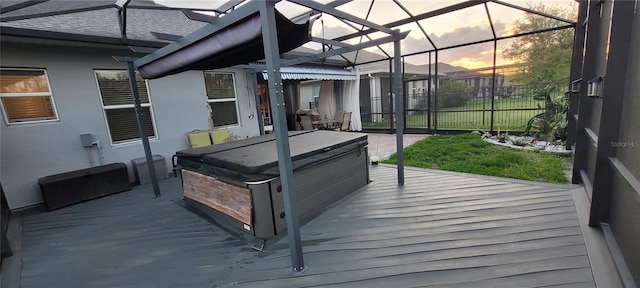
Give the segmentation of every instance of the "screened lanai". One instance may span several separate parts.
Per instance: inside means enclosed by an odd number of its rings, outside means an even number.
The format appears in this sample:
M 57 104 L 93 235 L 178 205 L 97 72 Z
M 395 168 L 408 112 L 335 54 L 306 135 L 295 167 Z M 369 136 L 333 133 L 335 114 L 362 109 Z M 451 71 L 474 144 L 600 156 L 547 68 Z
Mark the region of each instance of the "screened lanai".
M 329 52 L 351 45 L 360 45 L 386 36 L 386 33 L 353 20 L 314 9 L 314 4 L 334 7 L 337 12 L 369 21 L 378 25 L 408 33 L 400 42 L 402 59 L 403 91 L 406 96 L 403 110 L 406 117 L 403 124 L 405 132 L 430 133 L 439 131 L 482 130 L 493 132 L 497 130 L 523 131 L 527 120 L 541 111 L 536 101 L 530 99 L 531 91 L 545 86 L 518 80 L 526 77 L 531 67 L 526 60 L 506 57 L 505 50 L 517 40 L 538 34 L 567 38 L 570 46 L 575 22 L 572 15 L 555 16 L 547 12 L 545 6 L 575 11 L 576 1 L 545 1 L 543 5 L 521 1 L 279 1 L 275 8 L 290 19 L 299 19 L 305 15 L 314 15 L 310 41 L 291 52 L 304 51 Z M 389 42 L 323 58 L 345 61 L 345 67 L 357 67 L 361 70 L 360 111 L 363 129 L 369 131 L 394 131 L 396 125 L 392 91 L 393 45 Z M 224 1 L 212 3 L 203 1 L 194 4 L 210 15 L 223 15 L 236 7 L 244 5 L 244 1 Z M 555 95 L 563 95 L 569 82 L 567 65 L 565 78 L 544 83 L 556 86 Z M 461 94 L 469 94 L 466 105 L 447 104 Z M 442 86 L 446 81 L 463 83 L 472 89 L 468 91 L 459 86 Z M 167 0 L 166 5 L 181 5 Z M 536 24 L 527 26 L 527 22 Z
M 398 185 L 404 185 L 402 146 L 402 136 L 406 123 L 406 88 L 404 84 L 403 67 L 405 57 L 419 58 L 419 55 L 427 55 L 427 81 L 431 81 L 431 66 L 437 76 L 440 51 L 454 48 L 493 43 L 492 56 L 491 92 L 487 93 L 491 100 L 491 110 L 494 110 L 496 89 L 496 69 L 499 40 L 569 28 L 575 24 L 571 21 L 504 2 L 494 1 L 467 1 L 440 8 L 429 7 L 426 2 L 381 2 L 377 6 L 373 0 L 367 8 L 362 2 L 341 1 L 321 2 L 292 0 L 271 2 L 238 2 L 226 7 L 228 12 L 216 11 L 210 24 L 177 41 L 136 60 L 121 59 L 130 62 L 130 78 L 134 77 L 132 69 L 134 65 L 145 78 L 157 78 L 193 69 L 214 69 L 258 60 L 264 56 L 269 77 L 269 90 L 274 114 L 280 172 L 282 178 L 291 247 L 293 271 L 301 271 L 304 267 L 301 252 L 297 220 L 290 211 L 295 211 L 295 202 L 289 195 L 292 187 L 291 160 L 286 133 L 285 108 L 280 71 L 280 67 L 305 63 L 337 56 L 347 61 L 349 66 L 357 67 L 361 65 L 389 60 L 389 78 L 388 102 L 391 109 L 387 118 L 392 128 L 395 122 L 398 148 Z M 440 41 L 433 31 L 430 35 L 424 26 L 432 26 L 436 17 L 461 13 L 468 18 L 473 14 L 474 10 L 487 20 L 478 25 L 481 31 L 473 37 L 462 40 Z M 509 9 L 549 19 L 555 23 L 512 35 L 504 31 L 493 21 L 491 10 Z M 318 54 L 290 59 L 280 59 L 280 55 L 310 41 L 321 45 Z M 359 50 L 368 48 L 380 51 L 380 58 L 363 62 L 358 59 Z M 414 111 L 420 113 L 425 112 L 430 122 L 432 84 L 428 83 L 426 111 Z M 434 112 L 438 109 L 438 84 L 433 89 Z M 491 112 L 489 130 L 493 130 L 494 116 Z M 326 27 L 342 27 L 341 32 L 337 33 Z M 319 31 L 314 24 L 321 17 Z M 434 122 L 436 129 L 438 118 L 435 113 Z M 389 13 L 393 9 L 401 9 L 394 13 Z M 146 148 L 148 160 L 151 153 Z M 126 9 L 127 1 L 121 7 Z M 435 61 L 430 59 L 433 52 Z M 262 43 L 264 50 L 258 48 Z M 403 46 L 409 48 L 403 52 Z
M 438 105 L 440 76 L 444 71 L 442 63 L 449 62 L 461 66 L 471 62 L 491 69 L 478 72 L 491 83 L 486 93 L 482 93 L 482 125 L 488 125 L 489 130 L 494 130 L 494 113 L 484 113 L 495 108 L 498 91 L 498 66 L 512 64 L 504 62 L 499 52 L 513 39 L 539 33 L 546 33 L 575 27 L 575 22 L 527 8 L 519 1 L 318 1 L 300 0 L 278 1 L 201 1 L 194 7 L 179 7 L 180 2 L 160 1 L 155 2 L 171 7 L 162 9 L 179 9 L 192 18 L 207 24 L 182 37 L 165 31 L 155 31 L 155 37 L 168 41 L 167 46 L 159 47 L 128 39 L 126 32 L 136 15 L 126 11 L 149 1 L 116 1 L 118 20 L 121 39 L 135 51 L 148 55 L 137 58 L 117 58 L 129 63 L 130 78 L 134 78 L 133 70 L 138 69 L 146 77 L 155 78 L 193 69 L 200 70 L 247 64 L 254 61 L 265 61 L 267 69 L 271 102 L 275 110 L 282 110 L 282 98 L 280 68 L 311 62 L 321 62 L 326 58 L 346 60 L 345 67 L 362 69 L 361 75 L 367 75 L 364 69 L 370 66 L 380 64 L 386 69 L 387 76 L 369 78 L 367 83 L 377 92 L 364 97 L 360 93 L 360 110 L 364 123 L 370 123 L 396 132 L 399 158 L 398 185 L 404 185 L 402 157 L 402 134 L 408 126 L 422 132 L 439 131 Z M 284 111 L 275 113 L 276 137 L 279 141 L 278 157 L 285 196 L 290 189 L 291 163 L 285 134 Z M 3 22 L 19 24 L 38 14 L 37 7 L 42 2 L 17 2 L 13 5 L 3 6 Z M 245 24 L 250 17 L 255 24 L 251 39 L 240 39 L 235 46 L 224 46 L 226 41 L 219 41 L 220 53 L 207 54 L 209 46 L 195 47 L 224 34 L 231 39 L 244 37 L 245 33 L 234 32 L 234 28 Z M 304 269 L 297 224 L 293 213 L 287 213 L 293 270 L 298 273 Z M 278 18 L 296 25 L 301 22 L 309 24 L 310 34 L 299 33 L 294 40 L 292 34 L 279 34 Z M 545 25 L 528 31 L 515 32 L 512 27 L 520 16 L 544 19 Z M 417 97 L 414 92 L 406 89 L 419 81 L 422 89 L 419 97 L 426 97 L 425 105 L 407 106 L 411 97 Z M 71 14 L 105 7 L 94 6 L 49 12 L 53 15 Z M 247 51 L 241 55 L 228 52 L 248 43 L 258 43 L 260 49 Z M 318 52 L 294 57 L 283 55 L 295 51 L 297 46 L 313 49 Z M 237 58 L 221 65 L 219 61 L 202 61 L 221 55 L 232 55 Z M 157 65 L 163 68 L 146 75 L 145 69 L 173 56 L 173 60 Z M 204 53 L 185 62 L 182 51 L 196 50 L 195 54 Z M 423 73 L 413 73 L 408 79 L 405 72 L 408 65 L 417 66 Z M 418 124 L 407 122 L 409 116 L 420 115 L 425 122 Z M 287 212 L 295 209 L 294 202 L 284 199 Z M 148 162 L 153 163 L 148 142 L 145 146 Z M 149 172 L 153 175 L 153 165 L 149 165 Z M 146 134 L 142 129 L 143 143 Z M 376 101 L 379 105 L 367 104 Z
M 528 92 L 539 87 L 532 87 L 509 80 L 520 77 L 530 67 L 520 59 L 505 59 L 504 50 L 515 40 L 541 33 L 556 36 L 557 31 L 572 31 L 576 21 L 544 13 L 538 3 L 526 1 L 427 1 L 375 0 L 341 1 L 320 0 L 316 1 L 276 1 L 276 9 L 289 19 L 297 20 L 314 15 L 310 41 L 287 54 L 298 55 L 311 51 L 330 52 L 349 45 L 362 44 L 386 36 L 379 28 L 397 29 L 408 34 L 401 42 L 403 71 L 410 71 L 403 78 L 406 101 L 405 114 L 409 114 L 404 125 L 408 132 L 426 133 L 441 130 L 522 130 L 523 120 L 539 111 L 535 102 L 515 99 L 526 99 Z M 98 17 L 110 15 L 109 23 L 103 20 L 96 24 L 101 27 L 112 26 L 105 33 L 113 38 L 109 43 L 130 45 L 136 52 L 149 53 L 190 33 L 205 23 L 220 21 L 226 15 L 252 1 L 178 1 L 164 0 L 102 1 L 84 4 L 53 0 L 49 1 L 7 1 L 3 4 L 2 19 L 4 30 L 29 29 L 31 35 L 95 42 L 104 40 L 67 35 L 72 29 L 62 19 L 71 18 L 90 13 Z M 344 67 L 359 67 L 361 71 L 360 111 L 364 130 L 394 130 L 391 77 L 366 73 L 373 66 L 379 71 L 392 72 L 393 44 L 387 42 L 376 45 L 364 45 L 358 50 L 334 54 L 324 59 L 344 61 Z M 146 25 L 137 22 L 144 14 L 168 10 L 185 13 L 194 22 L 188 26 L 157 22 L 146 35 L 132 29 Z M 473 89 L 467 93 L 474 96 L 472 105 L 447 107 L 437 104 L 457 92 L 441 88 L 440 83 L 449 80 L 465 83 Z M 549 7 L 561 7 L 575 12 L 576 1 L 558 0 L 539 2 Z M 368 21 L 382 27 L 374 28 L 340 16 L 340 13 Z M 31 23 L 33 19 L 47 22 L 50 30 L 46 34 Z M 339 13 L 334 15 L 315 9 L 314 4 L 334 9 Z M 555 93 L 564 93 L 568 80 L 563 83 L 552 83 L 559 87 Z M 78 23 L 89 36 L 95 37 L 87 23 Z M 532 27 L 522 27 L 524 19 L 538 24 Z M 312 60 L 322 64 L 322 56 Z
M 405 95 L 404 114 L 408 116 L 403 124 L 406 132 L 425 133 L 481 129 L 493 132 L 497 130 L 523 131 L 527 120 L 540 111 L 536 101 L 530 99 L 531 91 L 544 87 L 519 81 L 532 68 L 521 59 L 507 59 L 504 52 L 515 40 L 541 33 L 550 37 L 567 37 L 570 45 L 575 21 L 545 13 L 540 6 L 520 1 L 319 1 L 319 3 L 335 6 L 336 10 L 394 29 L 410 33 L 401 42 L 403 89 Z M 387 43 L 337 55 L 330 58 L 346 61 L 345 65 L 359 68 L 361 72 L 360 111 L 364 131 L 393 131 L 395 127 L 392 91 L 392 72 L 393 44 Z M 318 52 L 332 51 L 345 46 L 365 43 L 385 36 L 384 32 L 326 13 L 320 13 L 312 28 L 312 39 L 299 50 L 307 52 L 312 48 Z M 305 13 L 319 13 L 295 2 L 282 1 L 275 5 L 287 17 L 294 18 Z M 458 97 L 462 92 L 470 95 L 468 105 L 448 107 L 449 98 Z M 568 65 L 565 79 L 547 83 L 556 86 L 555 95 L 563 95 L 568 85 Z M 571 11 L 575 10 L 575 1 L 546 1 L 547 6 L 557 5 Z M 460 86 L 440 88 L 445 81 L 465 83 L 471 90 L 460 91 Z M 531 28 L 523 25 L 526 21 L 537 24 Z M 380 74 L 370 77 L 371 70 Z
M 525 77 L 531 66 L 522 59 L 506 58 L 504 51 L 516 40 L 538 34 L 570 38 L 576 22 L 570 17 L 564 18 L 547 13 L 542 7 L 558 7 L 575 12 L 576 1 L 561 0 L 536 3 L 527 1 L 423 1 L 377 0 L 339 1 L 321 0 L 317 1 L 276 1 L 276 8 L 283 16 L 296 22 L 306 17 L 312 17 L 310 39 L 300 47 L 287 52 L 282 57 L 290 59 L 312 51 L 328 53 L 326 58 L 316 57 L 310 60 L 321 65 L 325 61 L 343 61 L 343 67 L 357 67 L 361 70 L 360 111 L 363 130 L 380 131 L 394 131 L 396 125 L 392 91 L 392 74 L 393 43 L 382 41 L 376 45 L 367 42 L 389 36 L 379 28 L 400 30 L 409 34 L 401 40 L 403 87 L 406 100 L 402 108 L 407 116 L 403 124 L 406 132 L 428 133 L 442 131 L 476 130 L 480 129 L 492 132 L 499 130 L 523 131 L 527 120 L 540 111 L 535 101 L 528 99 L 531 90 L 543 88 L 517 80 Z M 3 5 L 3 29 L 30 28 L 30 19 L 50 20 L 52 32 L 69 32 L 67 25 L 60 26 L 56 18 L 68 18 L 77 15 L 114 9 L 111 36 L 123 38 L 120 42 L 143 54 L 180 39 L 205 23 L 217 22 L 251 1 L 186 1 L 157 0 L 110 1 L 78 4 L 54 0 L 40 2 L 10 1 Z M 155 25 L 147 35 L 127 34 L 142 14 L 166 9 L 184 12 L 196 24 L 189 27 L 181 25 Z M 554 92 L 559 95 L 565 92 L 568 82 L 568 70 L 566 78 L 551 84 L 558 87 Z M 465 105 L 446 104 L 450 98 L 460 97 L 467 93 Z M 471 90 L 460 91 L 461 86 L 450 87 L 441 85 L 447 82 L 465 83 Z M 380 26 L 376 28 L 365 25 L 348 17 L 355 17 Z M 319 10 L 317 5 L 336 10 L 336 15 Z M 290 61 L 284 65 L 305 65 L 299 61 Z M 336 50 L 359 44 L 359 49 Z M 526 21 L 537 24 L 533 26 L 522 25 Z M 558 34 L 566 30 L 569 34 Z M 38 34 L 38 28 L 32 32 Z

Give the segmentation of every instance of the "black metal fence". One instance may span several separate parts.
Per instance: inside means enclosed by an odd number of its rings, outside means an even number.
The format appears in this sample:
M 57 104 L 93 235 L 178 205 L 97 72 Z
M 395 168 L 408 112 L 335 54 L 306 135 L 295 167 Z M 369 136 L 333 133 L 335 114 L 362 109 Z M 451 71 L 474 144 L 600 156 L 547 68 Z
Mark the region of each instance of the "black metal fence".
M 405 128 L 410 131 L 431 133 L 440 130 L 481 130 L 494 132 L 501 131 L 508 131 L 521 132 L 525 130 L 527 122 L 536 115 L 544 111 L 544 101 L 533 99 L 533 92 L 542 87 L 534 87 L 523 85 L 512 85 L 500 87 L 470 87 L 462 85 L 447 88 L 441 85 L 441 89 L 416 93 L 407 93 L 405 100 Z M 363 129 L 395 129 L 393 105 L 388 97 L 378 97 L 372 98 L 361 96 L 361 113 Z M 564 96 L 560 89 L 555 89 L 551 97 L 559 97 Z

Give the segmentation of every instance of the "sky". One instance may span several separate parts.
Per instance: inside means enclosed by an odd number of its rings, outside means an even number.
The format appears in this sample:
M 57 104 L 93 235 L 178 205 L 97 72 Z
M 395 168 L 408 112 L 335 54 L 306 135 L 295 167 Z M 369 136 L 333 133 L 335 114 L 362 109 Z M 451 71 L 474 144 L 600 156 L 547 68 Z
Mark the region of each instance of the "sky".
M 414 23 L 400 27 L 400 31 L 411 31 L 407 38 L 401 42 L 403 54 L 433 49 L 434 47 L 426 40 L 422 28 L 439 49 L 455 45 L 494 38 L 487 14 L 488 9 L 497 37 L 511 35 L 515 21 L 524 17 L 524 12 L 499 4 L 488 2 L 486 10 L 484 5 L 476 5 L 472 7 L 419 21 L 421 27 Z M 407 11 L 405 11 L 391 0 L 374 0 L 372 6 L 372 0 L 356 0 L 337 8 L 360 18 L 366 18 L 378 24 L 386 24 L 400 19 L 445 7 L 465 1 L 455 0 L 399 0 Z M 448 49 L 440 51 L 438 61 L 471 69 L 491 66 L 493 62 L 493 42 L 460 48 Z M 313 24 L 312 36 L 330 39 L 357 31 L 362 26 L 352 23 L 351 27 L 330 15 L 324 15 Z M 158 3 L 169 6 L 178 6 L 186 8 L 216 8 L 226 1 L 218 0 L 154 0 Z M 574 7 L 578 4 L 573 0 L 504 0 L 502 1 L 524 7 L 541 3 L 547 6 Z M 276 8 L 287 17 L 293 17 L 308 11 L 307 8 L 285 1 L 276 4 Z M 500 40 L 497 46 L 497 65 L 509 64 L 513 62 L 504 58 L 501 53 L 512 40 Z M 428 63 L 428 55 L 408 57 L 404 61 L 418 65 Z M 384 50 L 392 56 L 393 50 L 392 43 L 380 46 Z M 308 43 L 306 48 L 321 49 L 318 43 Z M 387 36 L 383 33 L 374 33 L 369 36 L 374 39 Z M 356 38 L 348 41 L 352 44 L 368 40 Z M 368 48 L 372 52 L 382 54 L 379 48 Z M 329 2 L 332 0 L 316 0 L 323 3 Z

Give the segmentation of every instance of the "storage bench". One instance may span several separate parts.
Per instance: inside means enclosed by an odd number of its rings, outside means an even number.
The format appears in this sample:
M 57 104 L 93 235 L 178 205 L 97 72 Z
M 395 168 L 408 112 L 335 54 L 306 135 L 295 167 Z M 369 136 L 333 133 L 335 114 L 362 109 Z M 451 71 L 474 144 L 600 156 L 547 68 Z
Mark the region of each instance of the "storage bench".
M 39 178 L 38 182 L 40 186 L 47 210 L 51 211 L 66 206 L 131 189 L 127 168 L 124 163 L 114 163 L 105 165 L 48 176 Z

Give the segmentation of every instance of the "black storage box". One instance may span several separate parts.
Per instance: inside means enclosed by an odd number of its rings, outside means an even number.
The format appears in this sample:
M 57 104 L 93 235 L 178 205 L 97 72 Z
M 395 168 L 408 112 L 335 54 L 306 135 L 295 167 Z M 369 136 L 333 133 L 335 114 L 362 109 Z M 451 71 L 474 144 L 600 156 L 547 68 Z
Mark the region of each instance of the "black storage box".
M 38 180 L 45 203 L 46 207 L 49 211 L 88 200 L 124 191 L 130 190 L 131 186 L 129 180 L 127 168 L 124 163 L 114 163 L 105 165 L 43 177 Z

